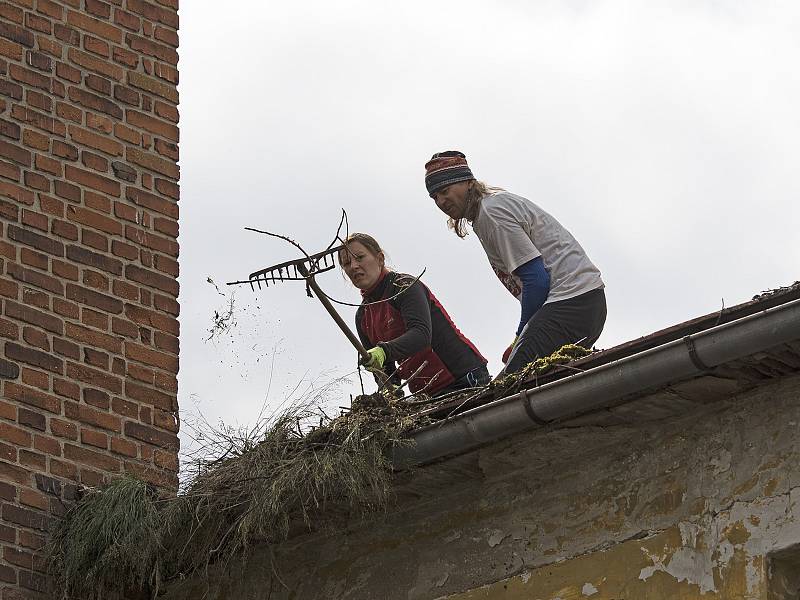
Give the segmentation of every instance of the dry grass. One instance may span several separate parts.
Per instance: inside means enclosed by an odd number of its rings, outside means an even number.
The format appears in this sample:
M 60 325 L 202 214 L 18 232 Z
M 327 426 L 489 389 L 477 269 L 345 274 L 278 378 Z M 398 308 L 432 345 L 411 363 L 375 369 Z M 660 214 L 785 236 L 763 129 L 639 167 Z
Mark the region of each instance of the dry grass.
M 403 441 L 403 434 L 419 424 L 410 416 L 410 409 L 388 395 L 376 394 L 355 399 L 353 409 L 335 419 L 328 419 L 313 402 L 296 404 L 262 425 L 249 430 L 207 429 L 204 434 L 206 453 L 194 457 L 191 466 L 193 474 L 176 497 L 159 498 L 152 487 L 126 476 L 103 488 L 90 491 L 56 527 L 49 549 L 49 565 L 60 594 L 91 598 L 120 598 L 125 590 L 142 590 L 154 596 L 164 583 L 175 578 L 203 575 L 211 564 L 226 567 L 230 560 L 243 558 L 251 544 L 277 544 L 294 532 L 326 528 L 344 515 L 358 515 L 383 509 L 391 497 L 390 447 Z M 312 419 L 317 427 L 307 426 Z

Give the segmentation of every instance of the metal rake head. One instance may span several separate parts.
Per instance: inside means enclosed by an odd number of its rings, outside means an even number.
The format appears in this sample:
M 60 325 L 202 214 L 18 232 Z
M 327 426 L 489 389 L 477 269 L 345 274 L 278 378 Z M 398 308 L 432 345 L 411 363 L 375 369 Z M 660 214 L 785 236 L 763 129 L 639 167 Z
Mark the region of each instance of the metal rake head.
M 249 283 L 253 291 L 257 285 L 260 290 L 263 282 L 264 287 L 280 282 L 289 281 L 306 281 L 308 278 L 335 268 L 336 264 L 335 256 L 344 246 L 340 245 L 321 252 L 302 258 L 284 262 L 251 273 L 246 281 L 231 282 L 227 285 L 233 285 Z

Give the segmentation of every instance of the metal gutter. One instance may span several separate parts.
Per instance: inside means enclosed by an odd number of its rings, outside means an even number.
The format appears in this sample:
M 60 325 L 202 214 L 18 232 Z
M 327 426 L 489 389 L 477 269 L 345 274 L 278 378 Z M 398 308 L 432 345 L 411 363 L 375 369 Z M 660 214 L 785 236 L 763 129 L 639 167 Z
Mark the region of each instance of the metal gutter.
M 608 406 L 629 395 L 701 374 L 727 362 L 742 358 L 784 343 L 800 339 L 800 299 L 778 306 L 594 368 L 582 373 L 513 395 L 473 409 L 445 421 L 417 430 L 410 438 L 416 443 L 395 448 L 393 459 L 396 468 L 405 468 L 430 462 L 443 457 L 462 453 L 482 445 L 517 433 Z

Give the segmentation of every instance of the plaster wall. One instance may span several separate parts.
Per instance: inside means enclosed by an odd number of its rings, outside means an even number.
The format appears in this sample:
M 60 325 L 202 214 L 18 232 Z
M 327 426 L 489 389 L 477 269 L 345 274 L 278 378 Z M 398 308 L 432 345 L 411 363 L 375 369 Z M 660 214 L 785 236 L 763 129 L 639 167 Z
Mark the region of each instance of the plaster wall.
M 210 598 L 377 599 L 447 598 L 454 600 L 491 599 L 725 599 L 797 598 L 791 565 L 798 564 L 793 546 L 800 543 L 800 377 L 795 375 L 702 407 L 684 417 L 613 427 L 585 427 L 532 432 L 400 477 L 397 504 L 386 514 L 347 523 L 339 531 L 301 535 L 274 551 L 274 566 L 266 549 L 255 549 L 246 565 L 230 576 L 213 578 L 210 585 L 185 582 L 168 592 L 171 599 L 196 597 L 203 590 Z

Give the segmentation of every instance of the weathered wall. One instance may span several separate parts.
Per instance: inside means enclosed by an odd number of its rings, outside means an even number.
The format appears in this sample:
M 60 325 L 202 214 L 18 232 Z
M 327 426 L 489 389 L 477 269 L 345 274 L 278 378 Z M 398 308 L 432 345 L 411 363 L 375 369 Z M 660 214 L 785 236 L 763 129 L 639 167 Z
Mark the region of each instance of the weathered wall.
M 302 536 L 277 552 L 278 571 L 288 590 L 273 575 L 268 553 L 257 551 L 245 570 L 230 580 L 213 580 L 211 598 L 343 598 L 560 599 L 747 599 L 768 598 L 770 553 L 787 548 L 775 570 L 785 586 L 798 585 L 791 564 L 798 564 L 792 546 L 800 542 L 800 377 L 791 377 L 704 407 L 682 418 L 620 427 L 584 428 L 528 434 L 419 471 L 400 485 L 399 505 L 390 514 L 361 523 L 354 522 L 340 532 Z M 174 588 L 170 598 L 194 597 L 189 585 Z M 776 589 L 770 598 L 798 598 Z
M 0 582 L 2 598 L 23 598 L 44 586 L 37 554 L 52 516 L 64 513 L 64 503 L 74 499 L 78 484 L 96 485 L 108 475 L 132 471 L 160 485 L 174 488 L 177 482 L 178 224 L 177 0 L 0 0 L 0 378 L 3 382 L 0 403 Z

